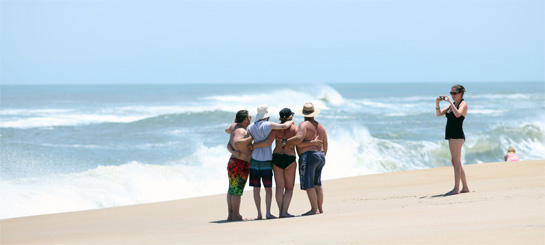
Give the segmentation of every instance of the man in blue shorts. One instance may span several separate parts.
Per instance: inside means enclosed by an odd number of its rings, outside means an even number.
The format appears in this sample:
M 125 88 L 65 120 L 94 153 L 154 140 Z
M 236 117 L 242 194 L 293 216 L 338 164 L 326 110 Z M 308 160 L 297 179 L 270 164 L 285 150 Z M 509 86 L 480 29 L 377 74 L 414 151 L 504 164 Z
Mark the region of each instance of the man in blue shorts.
M 313 118 L 321 112 L 319 109 L 315 109 L 313 104 L 309 102 L 304 104 L 303 109 L 298 111 L 299 115 L 303 116 L 305 120 L 299 124 L 296 135 L 288 139 L 286 145 L 292 145 L 297 144 L 297 149 L 299 156 L 299 165 L 300 183 L 301 189 L 306 191 L 312 209 L 302 215 L 310 215 L 323 213 L 323 191 L 321 181 L 321 177 L 322 169 L 325 164 L 325 157 L 327 153 L 328 146 L 327 135 L 324 127 Z M 311 140 L 318 140 L 322 142 L 321 146 L 312 145 L 304 147 L 300 144 L 304 141 L 308 141 Z

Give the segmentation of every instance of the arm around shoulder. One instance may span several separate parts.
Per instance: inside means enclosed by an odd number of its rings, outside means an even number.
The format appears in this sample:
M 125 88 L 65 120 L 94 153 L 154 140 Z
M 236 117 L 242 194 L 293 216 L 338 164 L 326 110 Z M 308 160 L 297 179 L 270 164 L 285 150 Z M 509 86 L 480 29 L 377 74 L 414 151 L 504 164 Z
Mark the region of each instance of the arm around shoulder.
M 236 125 L 236 123 L 234 123 L 232 124 L 225 129 L 225 132 L 228 134 L 232 134 Z
M 253 147 L 256 148 L 266 147 L 272 144 L 276 137 L 276 131 L 272 131 L 269 135 L 267 139 L 258 143 L 254 143 Z
M 292 146 L 300 143 L 303 142 L 305 136 L 307 132 L 305 127 L 301 125 L 297 128 L 296 135 L 288 139 L 287 138 L 286 146 Z M 305 122 L 301 123 L 302 124 Z
M 284 123 L 281 123 L 283 124 L 271 122 L 271 129 L 274 130 L 283 130 L 289 128 L 293 123 L 293 121 L 288 121 Z

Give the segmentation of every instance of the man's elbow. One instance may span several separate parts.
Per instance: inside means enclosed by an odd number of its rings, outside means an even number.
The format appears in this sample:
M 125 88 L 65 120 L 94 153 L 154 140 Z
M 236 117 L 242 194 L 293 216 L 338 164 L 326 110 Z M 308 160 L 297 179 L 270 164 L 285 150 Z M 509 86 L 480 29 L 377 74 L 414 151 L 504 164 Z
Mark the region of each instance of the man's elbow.
M 304 138 L 302 137 L 300 137 L 296 136 L 295 138 L 294 136 L 293 142 L 294 144 L 298 144 L 302 143 Z

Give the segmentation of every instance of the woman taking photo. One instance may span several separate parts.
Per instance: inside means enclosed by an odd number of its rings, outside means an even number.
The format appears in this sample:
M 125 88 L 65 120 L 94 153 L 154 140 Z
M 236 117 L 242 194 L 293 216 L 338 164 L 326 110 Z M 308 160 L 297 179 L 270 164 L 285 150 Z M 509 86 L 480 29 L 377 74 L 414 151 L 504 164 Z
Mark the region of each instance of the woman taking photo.
M 445 139 L 449 141 L 449 147 L 451 155 L 451 160 L 454 170 L 455 183 L 453 190 L 452 190 L 444 195 L 452 195 L 469 192 L 465 173 L 461 161 L 461 157 L 462 147 L 465 141 L 465 137 L 462 126 L 468 110 L 467 103 L 463 100 L 463 96 L 466 90 L 463 86 L 458 84 L 451 87 L 451 93 L 452 99 L 448 96 L 439 96 L 436 100 L 436 116 L 441 116 L 446 115 L 447 121 L 445 132 Z M 439 104 L 441 101 L 445 101 L 449 104 L 441 110 Z M 462 183 L 462 188 L 460 191 L 460 180 Z

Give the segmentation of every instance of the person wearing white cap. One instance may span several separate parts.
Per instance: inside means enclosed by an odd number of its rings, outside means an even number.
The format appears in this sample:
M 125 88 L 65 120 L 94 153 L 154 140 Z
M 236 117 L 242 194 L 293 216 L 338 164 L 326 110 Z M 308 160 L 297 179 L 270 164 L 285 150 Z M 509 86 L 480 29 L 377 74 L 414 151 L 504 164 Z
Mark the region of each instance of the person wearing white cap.
M 265 147 L 260 147 L 254 148 L 250 162 L 250 186 L 254 186 L 254 199 L 258 214 L 257 220 L 262 218 L 261 207 L 261 195 L 260 197 L 261 182 L 262 180 L 266 193 L 266 219 L 277 218 L 270 213 L 272 198 L 272 178 L 273 174 L 272 169 L 272 148 L 270 145 Z M 290 127 L 293 123 L 292 121 L 281 124 L 268 121 L 270 117 L 267 104 L 262 104 L 257 109 L 256 121 L 247 128 L 254 140 L 254 143 L 258 143 L 267 139 L 272 130 L 282 130 Z
M 313 119 L 322 111 L 315 108 L 312 103 L 308 102 L 304 104 L 303 109 L 298 111 L 299 115 L 303 116 L 305 120 L 299 124 L 296 135 L 287 140 L 286 145 L 289 146 L 296 144 L 299 157 L 299 163 L 300 185 L 301 189 L 306 191 L 312 209 L 302 215 L 310 215 L 323 213 L 322 205 L 324 198 L 321 180 L 321 173 L 325 163 L 325 157 L 327 153 L 328 147 L 327 135 L 324 127 L 318 122 Z M 321 146 L 312 145 L 303 145 L 300 143 L 310 140 L 321 140 Z

